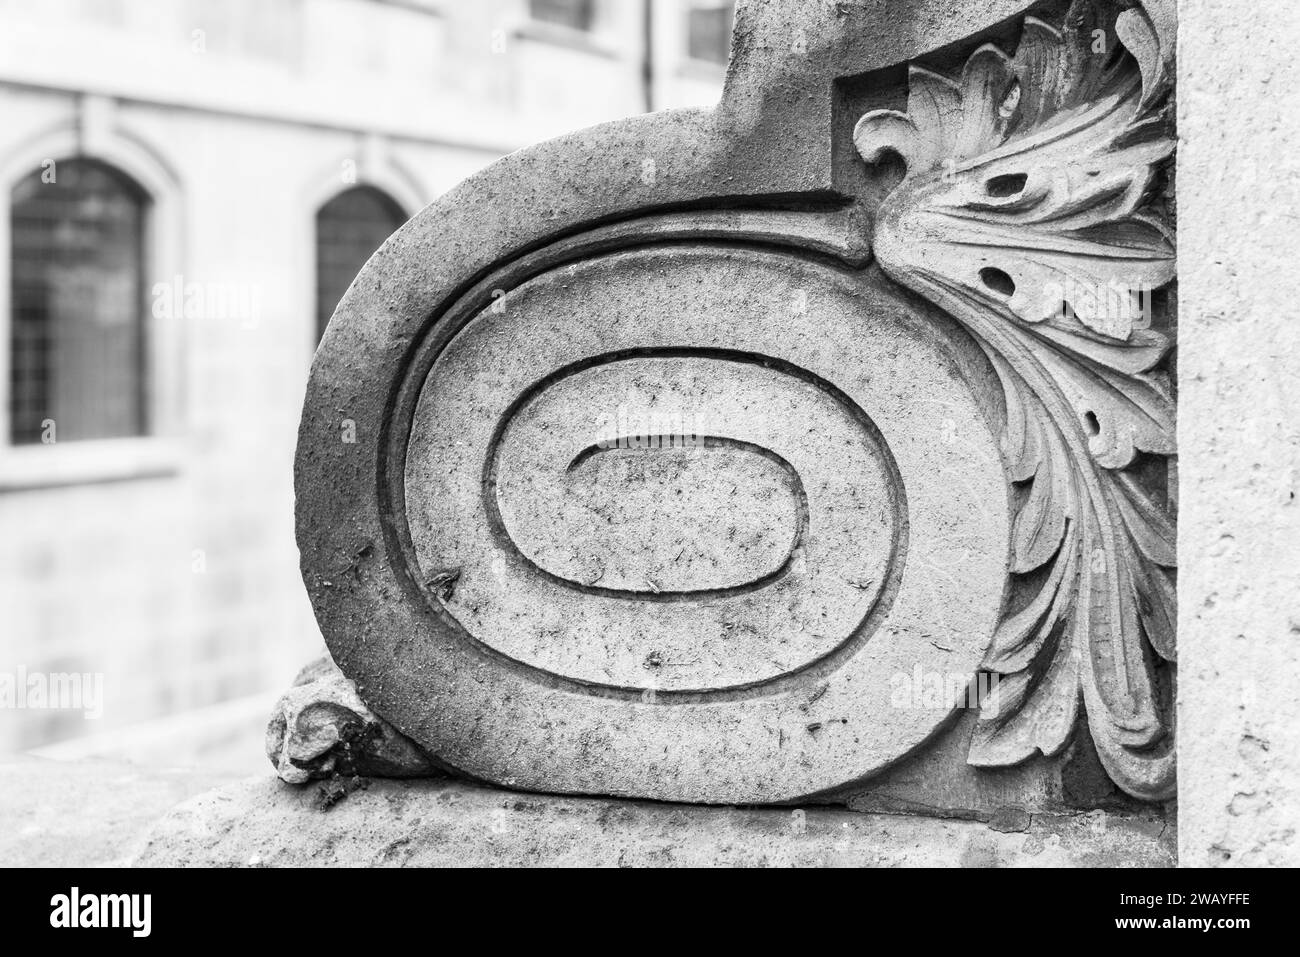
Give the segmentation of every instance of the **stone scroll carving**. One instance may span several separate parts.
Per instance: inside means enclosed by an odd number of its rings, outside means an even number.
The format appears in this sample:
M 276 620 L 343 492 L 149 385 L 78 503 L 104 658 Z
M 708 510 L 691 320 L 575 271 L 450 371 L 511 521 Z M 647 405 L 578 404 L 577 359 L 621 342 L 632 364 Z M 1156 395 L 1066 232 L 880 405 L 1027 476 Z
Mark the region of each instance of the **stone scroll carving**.
M 768 0 L 740 5 L 726 97 L 718 110 L 654 114 L 582 132 L 508 156 L 414 218 L 373 257 L 341 303 L 314 362 L 297 449 L 298 533 L 304 580 L 332 655 L 368 711 L 412 740 L 431 766 L 513 788 L 714 803 L 782 802 L 842 792 L 931 746 L 990 675 L 1000 678 L 974 731 L 970 762 L 992 768 L 1059 754 L 1079 735 L 1080 703 L 1104 767 L 1133 796 L 1163 799 L 1174 781 L 1168 699 L 1174 639 L 1174 531 L 1162 468 L 1173 453 L 1174 398 L 1165 371 L 1174 339 L 1165 289 L 1174 278 L 1172 215 L 1161 192 L 1171 154 L 1173 19 L 1167 3 L 980 1 L 970 24 L 943 15 L 949 0 L 822 4 Z M 906 109 L 880 109 L 889 78 L 908 62 Z M 277 755 L 296 747 L 288 725 L 272 736 Z M 932 683 L 942 691 L 921 701 L 898 690 Z
M 1175 526 L 1169 510 L 1142 481 L 1143 459 L 1175 453 L 1175 400 L 1164 364 L 1173 345 L 1173 335 L 1146 298 L 1175 278 L 1175 251 L 1170 210 L 1159 187 L 1175 149 L 1172 100 L 1175 25 L 1173 0 L 1154 0 L 1123 6 L 1078 0 L 1058 25 L 1027 16 L 1014 56 L 991 44 L 978 47 L 955 77 L 911 66 L 907 111 L 872 111 L 856 124 L 855 145 L 868 163 L 893 150 L 905 161 L 907 174 L 879 211 L 872 246 L 888 275 L 940 306 L 967 328 L 991 358 L 1004 388 L 1007 422 L 1001 444 L 1019 492 L 1014 519 L 1012 573 L 1022 581 L 1022 599 L 1001 624 L 982 667 L 1004 677 L 995 714 L 980 723 L 969 757 L 975 765 L 1000 766 L 1063 750 L 1073 733 L 1081 699 L 1102 761 L 1114 780 L 1133 795 L 1154 799 L 1172 796 L 1174 773 L 1166 663 L 1175 656 Z M 1130 55 L 1109 49 L 1116 35 Z

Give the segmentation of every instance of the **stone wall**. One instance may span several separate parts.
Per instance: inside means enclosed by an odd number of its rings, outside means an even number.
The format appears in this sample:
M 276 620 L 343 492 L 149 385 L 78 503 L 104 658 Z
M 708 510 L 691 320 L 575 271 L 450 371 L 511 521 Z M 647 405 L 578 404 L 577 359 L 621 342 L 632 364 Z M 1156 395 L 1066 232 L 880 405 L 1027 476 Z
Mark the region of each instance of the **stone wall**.
M 1300 766 L 1300 507 L 1296 500 L 1300 460 L 1300 367 L 1296 364 L 1300 330 L 1295 321 L 1300 281 L 1293 259 L 1300 232 L 1296 212 L 1300 189 L 1300 121 L 1291 98 L 1300 77 L 1295 51 L 1300 35 L 1300 8 L 1288 0 L 1243 5 L 1233 0 L 1186 0 L 1180 4 L 1180 319 L 1181 449 L 1179 818 L 1183 865 L 1295 865 L 1300 862 L 1298 780 Z

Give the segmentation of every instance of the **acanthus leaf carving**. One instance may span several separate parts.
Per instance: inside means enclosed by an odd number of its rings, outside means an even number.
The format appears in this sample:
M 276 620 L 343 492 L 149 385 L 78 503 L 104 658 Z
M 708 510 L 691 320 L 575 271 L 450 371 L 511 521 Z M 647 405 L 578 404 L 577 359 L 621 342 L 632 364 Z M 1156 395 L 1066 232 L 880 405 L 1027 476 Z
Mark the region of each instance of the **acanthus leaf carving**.
M 1004 453 L 1017 498 L 1011 545 L 1011 569 L 1027 594 L 1005 613 L 983 666 L 1003 679 L 978 724 L 969 759 L 975 765 L 1004 766 L 1059 752 L 1071 741 L 1082 704 L 1100 758 L 1114 781 L 1133 796 L 1159 801 L 1174 792 L 1174 761 L 1167 689 L 1160 662 L 1175 659 L 1175 526 L 1165 506 L 1134 477 L 1140 457 L 1175 455 L 1175 398 L 1162 364 L 1173 346 L 1172 333 L 1141 321 L 1133 300 L 1170 284 L 1176 275 L 1172 217 L 1156 192 L 1175 150 L 1172 98 L 1175 26 L 1174 0 L 1074 0 L 1060 26 L 1027 16 L 1014 57 L 991 43 L 974 50 L 957 78 L 911 66 L 907 112 L 880 110 L 861 117 L 854 142 L 868 164 L 896 152 L 907 172 L 879 209 L 873 240 L 875 254 L 888 276 L 943 308 L 967 329 L 989 357 L 1005 392 Z

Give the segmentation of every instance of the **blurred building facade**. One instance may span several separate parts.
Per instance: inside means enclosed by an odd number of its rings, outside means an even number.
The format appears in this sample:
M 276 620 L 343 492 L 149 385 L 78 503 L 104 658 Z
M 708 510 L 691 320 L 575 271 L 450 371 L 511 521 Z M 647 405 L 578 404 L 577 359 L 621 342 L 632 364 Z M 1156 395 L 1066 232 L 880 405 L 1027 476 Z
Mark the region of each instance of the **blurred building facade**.
M 293 538 L 292 459 L 307 370 L 324 321 L 366 257 L 401 221 L 503 153 L 572 129 L 653 109 L 712 104 L 721 90 L 733 5 L 711 0 L 13 0 L 0 2 L 0 316 L 0 675 L 102 674 L 102 718 L 12 700 L 0 713 L 0 751 L 24 750 L 62 741 L 223 721 L 219 714 L 262 716 L 265 703 L 321 645 L 301 584 Z

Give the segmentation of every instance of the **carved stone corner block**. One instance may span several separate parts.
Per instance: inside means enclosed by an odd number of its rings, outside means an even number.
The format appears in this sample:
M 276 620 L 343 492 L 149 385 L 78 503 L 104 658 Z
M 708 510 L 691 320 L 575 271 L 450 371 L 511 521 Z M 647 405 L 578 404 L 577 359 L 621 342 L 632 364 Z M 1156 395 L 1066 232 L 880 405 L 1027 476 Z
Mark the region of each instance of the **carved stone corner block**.
M 479 779 L 518 789 L 716 803 L 770 803 L 840 792 L 923 750 L 981 688 L 968 760 L 994 768 L 1062 754 L 1085 719 L 1103 766 L 1130 795 L 1159 800 L 1171 794 L 1174 523 L 1166 462 L 1174 453 L 1174 397 L 1167 373 L 1175 330 L 1165 290 L 1176 276 L 1165 171 L 1172 154 L 1172 2 L 976 3 L 958 26 L 946 0 L 884 4 L 742 3 L 726 95 L 716 112 L 666 112 L 601 126 L 506 157 L 415 217 L 372 258 L 339 306 L 313 367 L 297 450 L 298 533 L 304 579 L 332 654 L 365 703 L 442 764 Z

